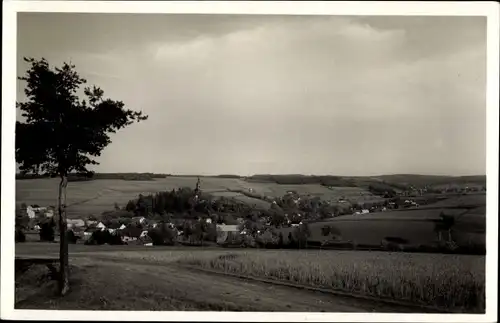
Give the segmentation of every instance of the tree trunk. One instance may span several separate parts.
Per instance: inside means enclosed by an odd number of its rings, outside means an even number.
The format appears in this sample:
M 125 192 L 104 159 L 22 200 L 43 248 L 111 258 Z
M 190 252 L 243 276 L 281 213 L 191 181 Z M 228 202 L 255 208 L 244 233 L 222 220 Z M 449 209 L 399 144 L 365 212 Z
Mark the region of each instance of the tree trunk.
M 59 284 L 59 291 L 62 296 L 68 293 L 69 289 L 69 271 L 68 248 L 68 244 L 66 232 L 67 232 L 66 209 L 66 199 L 67 177 L 63 175 L 60 182 L 59 186 L 58 199 L 59 227 L 60 239 L 60 256 L 59 254 L 60 261 Z

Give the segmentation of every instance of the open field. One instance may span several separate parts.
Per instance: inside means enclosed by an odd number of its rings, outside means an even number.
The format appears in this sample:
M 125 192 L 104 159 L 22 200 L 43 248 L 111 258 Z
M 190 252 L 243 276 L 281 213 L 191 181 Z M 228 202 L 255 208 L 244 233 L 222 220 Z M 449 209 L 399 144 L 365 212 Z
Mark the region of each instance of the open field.
M 313 237 L 319 235 L 320 228 L 325 225 L 330 225 L 336 227 L 347 240 L 356 241 L 363 244 L 378 243 L 385 237 L 401 237 L 406 239 L 412 244 L 424 244 L 432 242 L 437 239 L 436 234 L 434 231 L 435 221 L 439 219 L 439 215 L 443 209 L 432 209 L 420 210 L 419 209 L 408 211 L 396 211 L 363 215 L 348 215 L 335 218 L 328 221 L 312 223 L 310 227 L 313 231 Z M 445 214 L 457 216 L 457 221 L 451 232 L 455 242 L 460 243 L 466 243 L 469 237 L 480 238 L 484 244 L 485 227 L 486 221 L 485 214 L 479 214 L 463 209 L 454 209 L 452 210 L 447 210 Z
M 176 176 L 146 181 L 109 180 L 105 179 L 68 183 L 67 193 L 68 203 L 68 217 L 86 216 L 91 214 L 98 215 L 104 211 L 112 209 L 115 202 L 123 206 L 131 199 L 135 198 L 140 194 L 147 194 L 184 187 L 195 187 L 197 178 Z M 335 200 L 342 196 L 356 198 L 362 201 L 379 198 L 360 188 L 336 188 L 332 190 L 318 184 L 306 185 L 283 185 L 272 183 L 254 183 L 232 178 L 204 177 L 201 182 L 203 191 L 217 195 L 231 195 L 237 199 L 250 204 L 256 204 L 262 207 L 268 207 L 269 203 L 259 199 L 246 196 L 240 193 L 229 192 L 230 190 L 239 191 L 247 191 L 251 188 L 257 194 L 276 197 L 284 195 L 288 190 L 295 190 L 300 194 L 310 194 L 314 196 L 319 196 L 323 199 L 327 200 L 331 199 Z M 16 180 L 16 203 L 37 204 L 42 206 L 57 205 L 58 179 L 26 179 L 24 180 Z
M 484 312 L 484 256 L 464 256 L 341 251 L 299 251 L 249 250 L 210 248 L 197 249 L 182 247 L 104 246 L 97 247 L 77 245 L 70 245 L 70 263 L 75 268 L 72 275 L 73 290 L 65 299 L 51 296 L 47 285 L 29 290 L 28 286 L 33 283 L 35 277 L 22 276 L 16 280 L 16 308 L 87 309 L 176 310 L 201 310 L 294 311 L 410 311 L 402 307 L 384 305 L 355 298 L 347 298 L 281 286 L 280 281 L 344 292 L 355 295 L 404 300 L 420 304 L 440 307 L 443 311 Z M 42 255 L 57 257 L 57 244 L 36 243 L 16 244 L 16 256 Z M 277 284 L 265 284 L 201 272 L 193 272 L 181 266 L 183 264 L 218 271 L 274 280 Z M 98 290 L 99 299 L 94 296 Z
M 427 206 L 417 208 L 397 210 L 359 215 L 346 215 L 319 222 L 314 222 L 309 225 L 311 233 L 309 240 L 320 242 L 330 239 L 323 236 L 320 229 L 326 225 L 336 228 L 342 241 L 350 241 L 356 244 L 378 246 L 385 237 L 396 237 L 405 239 L 409 245 L 416 246 L 423 245 L 428 246 L 437 242 L 438 238 L 437 234 L 434 230 L 436 221 L 440 219 L 441 212 L 455 216 L 455 223 L 451 231 L 452 240 L 459 246 L 485 245 L 486 217 L 486 203 L 485 194 L 471 194 L 452 198 Z M 291 229 L 283 229 L 283 233 L 286 237 Z

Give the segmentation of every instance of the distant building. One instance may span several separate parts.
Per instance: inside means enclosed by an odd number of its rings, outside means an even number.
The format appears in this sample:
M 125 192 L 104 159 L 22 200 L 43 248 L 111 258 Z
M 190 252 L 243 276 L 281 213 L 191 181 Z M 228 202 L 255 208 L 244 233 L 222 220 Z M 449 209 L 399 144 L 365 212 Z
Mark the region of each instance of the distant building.
M 85 226 L 85 222 L 81 219 L 67 219 L 67 227 L 70 228 L 83 227 Z
M 144 217 L 134 217 L 133 216 L 132 221 L 140 224 L 144 224 L 146 222 L 146 218 Z
M 30 219 L 35 219 L 38 214 L 42 214 L 46 217 L 53 217 L 54 213 L 54 211 L 52 208 L 42 207 L 31 205 L 29 206 L 27 206 L 26 211 L 27 214 Z
M 239 226 L 237 225 L 227 225 L 223 224 L 221 225 L 217 225 L 216 229 L 217 231 L 217 244 L 221 244 L 229 242 L 234 238 L 240 234 Z

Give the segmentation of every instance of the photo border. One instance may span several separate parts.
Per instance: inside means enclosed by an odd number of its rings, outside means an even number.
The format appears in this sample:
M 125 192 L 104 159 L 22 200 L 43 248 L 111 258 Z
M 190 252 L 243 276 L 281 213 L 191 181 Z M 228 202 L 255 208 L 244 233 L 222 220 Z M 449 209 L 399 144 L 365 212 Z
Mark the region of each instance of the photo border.
M 499 5 L 495 2 L 387 2 L 380 1 L 364 2 L 333 2 L 311 1 L 289 2 L 259 1 L 98 1 L 3 1 L 2 97 L 2 174 L 1 225 L 1 319 L 52 321 L 56 320 L 165 321 L 202 321 L 285 322 L 336 322 L 340 321 L 363 322 L 492 322 L 497 321 L 498 257 L 498 214 L 499 94 Z M 387 313 L 300 313 L 266 312 L 216 312 L 170 311 L 167 316 L 162 312 L 123 311 L 14 310 L 14 230 L 15 220 L 13 216 L 5 216 L 15 213 L 15 128 L 17 25 L 17 12 L 135 13 L 140 14 L 158 13 L 169 14 L 209 14 L 310 15 L 393 16 L 487 16 L 487 166 L 487 212 L 486 239 L 487 243 L 486 266 L 486 314 L 415 314 Z

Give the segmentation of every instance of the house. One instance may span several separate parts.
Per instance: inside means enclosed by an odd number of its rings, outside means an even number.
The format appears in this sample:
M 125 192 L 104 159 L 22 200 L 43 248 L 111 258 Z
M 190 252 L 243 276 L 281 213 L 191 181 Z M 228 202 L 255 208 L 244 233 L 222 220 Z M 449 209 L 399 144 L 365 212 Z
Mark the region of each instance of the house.
M 239 236 L 240 232 L 239 227 L 238 225 L 229 225 L 221 224 L 223 225 L 218 225 L 216 226 L 217 234 L 217 243 L 220 244 L 226 243 L 232 240 L 235 236 Z
M 85 222 L 86 226 L 97 225 L 97 221 L 93 220 L 86 220 Z
M 126 228 L 126 227 L 123 223 L 119 228 L 119 230 L 122 230 Z
M 117 230 L 120 230 L 118 229 L 122 226 L 118 223 L 114 222 L 112 224 L 111 222 L 107 228 L 108 232 L 112 234 L 115 234 Z
M 127 227 L 121 231 L 121 237 L 122 241 L 126 243 L 128 242 L 135 241 L 140 237 L 143 230 L 138 228 L 134 226 L 129 226 Z
M 30 219 L 34 219 L 36 216 L 36 215 L 41 213 L 45 215 L 47 217 L 52 217 L 53 215 L 53 211 L 51 208 L 50 210 L 46 207 L 40 207 L 37 205 L 28 205 L 26 209 L 27 214 Z
M 367 209 L 362 209 L 361 212 L 361 214 L 367 214 L 371 212 Z
M 85 226 L 85 222 L 81 219 L 67 219 L 67 228 L 69 229 L 78 227 L 79 228 L 83 227 Z
M 147 230 L 143 230 L 140 235 L 139 238 L 144 238 L 148 236 L 148 232 Z
M 146 220 L 146 218 L 144 217 L 132 217 L 132 221 L 136 223 L 143 224 L 145 224 Z
M 29 205 L 26 210 L 29 217 L 31 218 L 35 218 L 37 213 L 46 211 L 48 209 L 45 207 L 40 207 L 37 205 Z
M 106 226 L 101 222 L 99 222 L 96 226 L 96 228 L 102 230 L 106 229 Z
M 90 238 L 93 234 L 95 231 L 99 230 L 96 225 L 93 225 L 84 230 L 83 235 L 83 239 L 86 240 Z

